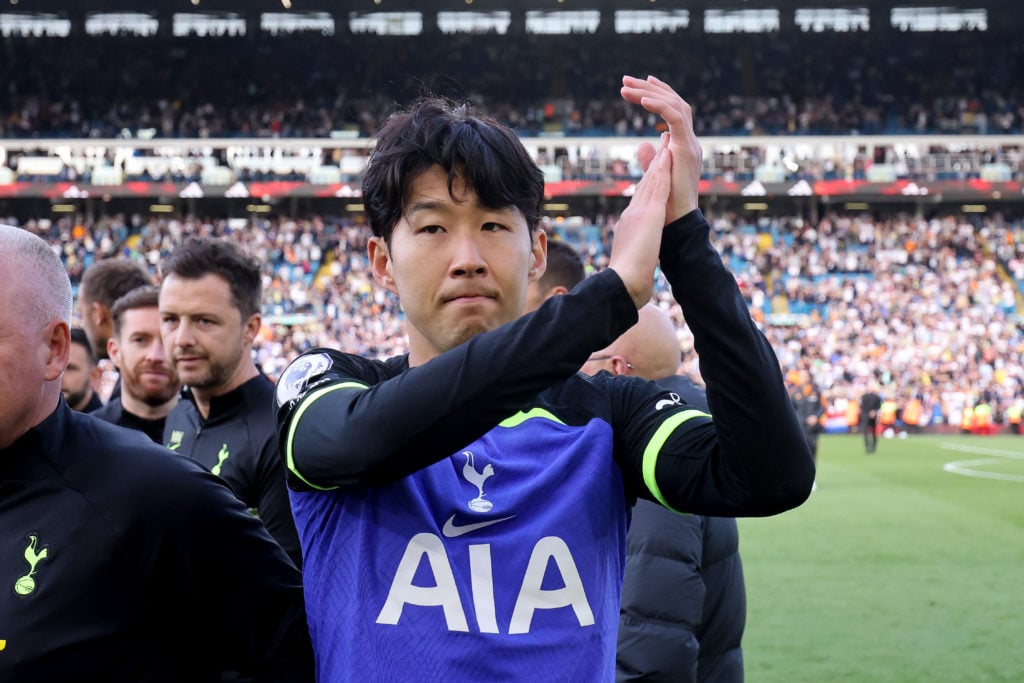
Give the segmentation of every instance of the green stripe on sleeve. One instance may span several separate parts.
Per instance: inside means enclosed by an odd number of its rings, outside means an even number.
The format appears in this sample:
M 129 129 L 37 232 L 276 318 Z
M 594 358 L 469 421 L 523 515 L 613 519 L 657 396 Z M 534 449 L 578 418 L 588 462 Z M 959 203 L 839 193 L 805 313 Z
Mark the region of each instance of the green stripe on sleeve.
M 547 410 L 540 408 L 534 408 L 527 412 L 520 411 L 499 423 L 499 427 L 509 428 L 513 428 L 532 418 L 537 418 L 546 419 L 564 425 L 564 422 Z
M 299 422 L 308 408 L 325 395 L 334 391 L 342 389 L 364 389 L 368 388 L 365 384 L 354 382 L 345 382 L 324 387 L 313 392 L 301 400 L 298 408 L 291 419 L 285 443 L 285 453 L 287 467 L 297 478 L 307 485 L 315 489 L 323 491 L 335 489 L 339 487 L 321 487 L 307 480 L 298 470 L 295 464 L 293 446 L 295 435 Z
M 696 417 L 712 417 L 703 411 L 693 409 L 682 411 L 673 414 L 661 423 L 644 450 L 642 461 L 642 472 L 645 485 L 659 503 L 670 510 L 684 514 L 670 506 L 662 494 L 656 480 L 656 467 L 660 451 L 670 436 L 680 425 Z

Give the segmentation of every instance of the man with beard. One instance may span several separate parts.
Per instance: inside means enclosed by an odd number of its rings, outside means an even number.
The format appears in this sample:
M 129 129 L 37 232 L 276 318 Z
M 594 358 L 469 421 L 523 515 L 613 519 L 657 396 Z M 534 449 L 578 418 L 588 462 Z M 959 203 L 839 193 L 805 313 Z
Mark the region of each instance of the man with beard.
M 69 363 L 61 381 L 61 391 L 69 406 L 75 411 L 90 413 L 102 407 L 103 403 L 97 392 L 102 372 L 92 351 L 86 334 L 82 328 L 72 328 L 70 336 L 70 350 Z
M 302 557 L 285 487 L 285 471 L 278 454 L 273 405 L 274 386 L 258 369 L 252 357 L 252 344 L 261 327 L 260 309 L 262 282 L 258 263 L 227 240 L 196 238 L 183 243 L 163 262 L 159 300 L 160 329 L 164 347 L 186 389 L 167 418 L 162 442 L 170 449 L 199 461 L 229 484 L 237 497 L 259 516 L 271 534 L 298 566 Z
M 157 443 L 162 443 L 163 430 L 167 415 L 177 403 L 180 382 L 174 369 L 169 363 L 162 344 L 158 307 L 159 289 L 154 286 L 144 286 L 131 291 L 117 300 L 111 309 L 112 335 L 107 344 L 108 355 L 119 371 L 122 384 L 122 393 L 95 412 L 95 416 L 112 423 L 143 432 Z
M 195 462 L 176 456 L 139 435 L 70 409 L 60 394 L 60 378 L 69 360 L 72 290 L 64 265 L 47 242 L 23 229 L 0 224 L 0 428 L 0 681 L 182 681 L 212 683 L 228 671 L 249 675 L 259 683 L 312 682 L 314 671 L 299 574 L 278 546 L 223 483 Z

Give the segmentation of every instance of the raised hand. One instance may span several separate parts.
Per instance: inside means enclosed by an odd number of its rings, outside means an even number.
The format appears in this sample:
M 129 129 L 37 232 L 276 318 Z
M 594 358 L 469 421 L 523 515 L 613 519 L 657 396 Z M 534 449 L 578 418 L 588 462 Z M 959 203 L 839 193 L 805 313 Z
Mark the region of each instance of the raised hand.
M 638 310 L 648 302 L 653 292 L 654 272 L 658 262 L 662 231 L 666 223 L 666 208 L 671 189 L 673 160 L 671 151 L 667 147 L 668 134 L 663 134 L 663 143 L 657 151 L 653 150 L 643 177 L 636 186 L 632 199 L 621 215 L 616 227 L 608 266 L 615 270 L 625 284 Z
M 651 75 L 646 80 L 624 75 L 620 95 L 627 101 L 638 105 L 662 118 L 668 126 L 668 148 L 672 154 L 672 176 L 671 189 L 666 208 L 666 223 L 672 222 L 698 207 L 698 185 L 700 177 L 702 150 L 693 130 L 691 107 L 667 84 Z M 655 156 L 655 149 L 648 143 L 643 143 L 637 153 L 641 166 L 647 171 Z

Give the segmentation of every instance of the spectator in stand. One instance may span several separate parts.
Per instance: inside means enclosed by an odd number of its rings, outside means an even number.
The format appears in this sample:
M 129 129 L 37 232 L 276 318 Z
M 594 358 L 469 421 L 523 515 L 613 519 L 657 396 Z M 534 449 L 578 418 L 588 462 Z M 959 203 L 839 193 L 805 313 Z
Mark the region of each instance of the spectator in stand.
M 61 379 L 61 391 L 65 399 L 73 410 L 90 413 L 104 406 L 98 392 L 102 373 L 92 352 L 91 346 L 84 330 L 80 328 L 72 328 L 70 335 L 69 363 Z

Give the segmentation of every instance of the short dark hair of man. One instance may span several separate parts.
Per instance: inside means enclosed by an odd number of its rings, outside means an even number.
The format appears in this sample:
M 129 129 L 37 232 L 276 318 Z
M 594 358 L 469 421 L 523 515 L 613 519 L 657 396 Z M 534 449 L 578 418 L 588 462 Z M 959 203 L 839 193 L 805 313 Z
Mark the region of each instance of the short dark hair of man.
M 118 299 L 111 308 L 112 327 L 114 336 L 119 338 L 122 326 L 123 314 L 127 311 L 142 308 L 158 308 L 159 298 L 159 287 L 150 285 L 136 288 Z
M 70 339 L 71 343 L 77 344 L 85 349 L 90 368 L 96 366 L 98 362 L 90 344 L 84 329 L 79 327 L 73 327 L 70 331 Z
M 139 263 L 123 259 L 113 258 L 99 261 L 86 268 L 79 286 L 79 298 L 91 302 L 98 303 L 108 308 L 112 307 L 116 300 L 130 291 L 142 286 L 154 284 L 152 278 Z
M 260 311 L 262 288 L 262 280 L 258 261 L 244 252 L 235 244 L 224 239 L 203 237 L 189 239 L 173 251 L 162 263 L 161 270 L 163 277 L 173 274 L 186 280 L 197 280 L 209 274 L 217 275 L 229 283 L 234 304 L 245 320 Z
M 411 184 L 424 172 L 436 165 L 447 174 L 450 194 L 456 176 L 461 176 L 475 191 L 482 205 L 489 209 L 516 208 L 523 214 L 531 232 L 540 224 L 544 194 L 544 177 L 514 132 L 494 119 L 477 114 L 469 103 L 460 104 L 434 97 L 424 97 L 410 108 L 393 114 L 378 131 L 376 147 L 369 161 L 362 185 L 363 203 L 373 233 L 389 243 L 393 229 L 401 218 Z
M 543 290 L 547 291 L 556 286 L 562 286 L 570 291 L 578 284 L 585 279 L 585 267 L 578 251 L 566 242 L 552 239 L 547 242 L 547 264 L 545 272 L 539 280 L 539 284 Z

